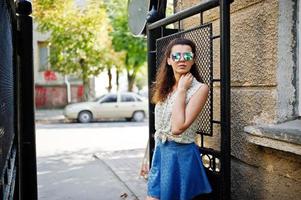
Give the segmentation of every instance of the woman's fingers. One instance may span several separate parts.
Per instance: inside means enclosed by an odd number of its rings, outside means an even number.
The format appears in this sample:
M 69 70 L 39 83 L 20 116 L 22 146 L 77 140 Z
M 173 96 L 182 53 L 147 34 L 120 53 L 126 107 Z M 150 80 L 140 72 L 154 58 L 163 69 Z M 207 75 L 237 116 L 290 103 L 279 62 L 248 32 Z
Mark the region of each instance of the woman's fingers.
M 178 88 L 179 87 L 183 88 L 187 90 L 190 86 L 192 82 L 193 78 L 192 74 L 191 73 L 187 73 L 183 75 L 180 77 Z
M 193 78 L 192 74 L 191 73 L 187 73 L 186 75 L 185 73 L 185 77 L 187 81 L 191 81 Z

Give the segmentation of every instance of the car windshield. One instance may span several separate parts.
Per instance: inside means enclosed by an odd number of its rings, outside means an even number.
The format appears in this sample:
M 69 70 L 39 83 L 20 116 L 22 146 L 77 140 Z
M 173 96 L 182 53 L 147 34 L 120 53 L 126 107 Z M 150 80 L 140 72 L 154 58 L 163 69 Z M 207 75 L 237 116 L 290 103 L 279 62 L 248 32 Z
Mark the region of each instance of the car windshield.
M 139 101 L 147 100 L 146 99 L 146 98 L 138 94 L 135 94 L 136 99 Z
M 105 96 L 106 95 L 100 95 L 102 96 L 95 98 L 97 99 L 92 100 L 95 102 L 97 102 Z

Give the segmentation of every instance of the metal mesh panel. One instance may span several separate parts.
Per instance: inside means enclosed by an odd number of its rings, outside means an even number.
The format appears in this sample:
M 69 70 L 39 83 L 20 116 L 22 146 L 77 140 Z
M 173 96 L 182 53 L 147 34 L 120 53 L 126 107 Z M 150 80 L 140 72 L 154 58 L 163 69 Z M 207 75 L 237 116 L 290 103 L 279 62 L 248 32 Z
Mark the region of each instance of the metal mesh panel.
M 14 91 L 13 61 L 13 56 L 12 29 L 10 16 L 6 2 L 6 1 L 0 2 L 0 64 L 0 150 L 1 154 L 0 161 L 0 169 L 2 173 L 5 165 L 6 160 L 9 156 L 12 143 L 14 136 Z
M 212 73 L 213 64 L 212 59 L 213 61 L 212 54 L 212 24 L 207 24 L 202 26 L 192 29 L 174 34 L 158 39 L 156 43 L 157 47 L 156 51 L 157 53 L 157 60 L 156 65 L 158 68 L 164 56 L 165 50 L 170 41 L 176 38 L 186 38 L 192 40 L 196 45 L 196 60 L 195 60 L 197 67 L 199 73 L 204 83 L 208 84 L 212 89 L 212 82 L 211 84 L 212 77 L 213 71 Z M 199 117 L 199 121 L 198 132 L 203 135 L 207 135 L 212 136 L 213 131 L 212 122 L 211 124 L 212 118 L 212 110 L 213 92 L 211 88 L 209 94 L 207 101 L 204 106 Z

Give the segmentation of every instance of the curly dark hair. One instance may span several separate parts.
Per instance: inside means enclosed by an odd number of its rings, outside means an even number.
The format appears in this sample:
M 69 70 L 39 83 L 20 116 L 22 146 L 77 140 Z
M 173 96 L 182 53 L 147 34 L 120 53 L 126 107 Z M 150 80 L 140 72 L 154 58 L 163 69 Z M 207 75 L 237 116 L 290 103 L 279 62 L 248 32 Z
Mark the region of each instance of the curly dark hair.
M 153 104 L 154 103 L 162 102 L 166 99 L 168 95 L 172 90 L 172 88 L 175 83 L 175 79 L 173 71 L 173 69 L 168 65 L 167 60 L 170 56 L 172 47 L 176 45 L 186 45 L 190 46 L 194 55 L 196 55 L 196 46 L 194 42 L 188 39 L 182 38 L 176 38 L 169 43 L 165 51 L 164 56 L 158 70 L 157 69 L 156 77 L 156 81 L 152 84 L 151 91 L 152 96 L 151 100 Z M 194 63 L 191 68 L 190 72 L 199 82 L 203 82 L 200 76 L 195 63 Z

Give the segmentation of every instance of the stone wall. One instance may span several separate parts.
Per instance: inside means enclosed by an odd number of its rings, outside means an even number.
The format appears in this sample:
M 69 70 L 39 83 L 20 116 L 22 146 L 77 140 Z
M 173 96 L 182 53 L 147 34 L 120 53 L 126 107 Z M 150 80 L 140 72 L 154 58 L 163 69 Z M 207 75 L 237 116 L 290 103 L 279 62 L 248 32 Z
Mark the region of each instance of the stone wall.
M 286 199 L 299 199 L 301 195 L 301 155 L 285 152 L 270 148 L 259 146 L 252 143 L 248 140 L 249 135 L 244 130 L 247 125 L 275 124 L 294 119 L 294 105 L 296 101 L 294 79 L 296 63 L 296 32 L 295 28 L 296 22 L 296 1 L 290 0 L 286 1 L 268 0 L 235 0 L 231 6 L 231 130 L 232 136 L 231 141 L 232 163 L 232 199 L 242 200 L 247 199 L 281 200 Z M 204 23 L 212 22 L 214 35 L 219 35 L 219 8 L 204 12 Z M 219 40 L 214 40 L 214 78 L 219 78 Z M 176 0 L 174 5 L 176 13 L 201 2 L 196 0 L 185 1 L 181 0 Z M 214 119 L 219 120 L 219 84 L 214 84 Z M 184 20 L 181 24 L 183 29 L 197 26 L 200 22 L 199 14 Z M 219 128 L 215 127 L 214 131 L 215 137 L 207 140 L 207 145 L 218 149 Z

